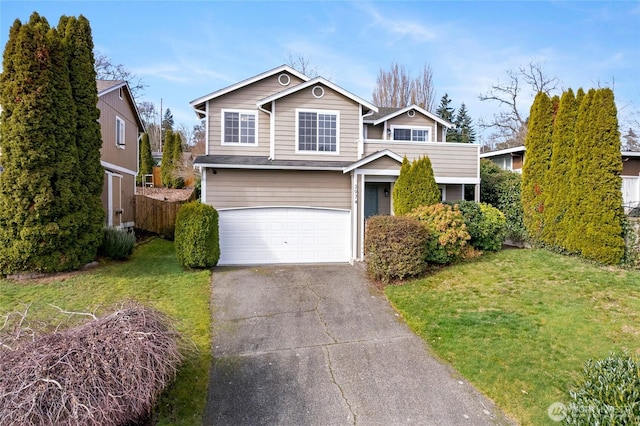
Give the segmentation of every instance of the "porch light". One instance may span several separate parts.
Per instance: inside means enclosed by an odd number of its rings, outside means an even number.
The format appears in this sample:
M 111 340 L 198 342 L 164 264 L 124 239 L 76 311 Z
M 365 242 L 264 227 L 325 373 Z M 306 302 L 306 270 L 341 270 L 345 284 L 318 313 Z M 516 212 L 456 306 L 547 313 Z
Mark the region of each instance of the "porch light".
M 389 197 L 389 190 L 386 188 L 384 188 L 384 197 Z
M 391 129 L 389 128 L 387 128 L 387 139 L 389 139 L 390 141 L 391 137 Z

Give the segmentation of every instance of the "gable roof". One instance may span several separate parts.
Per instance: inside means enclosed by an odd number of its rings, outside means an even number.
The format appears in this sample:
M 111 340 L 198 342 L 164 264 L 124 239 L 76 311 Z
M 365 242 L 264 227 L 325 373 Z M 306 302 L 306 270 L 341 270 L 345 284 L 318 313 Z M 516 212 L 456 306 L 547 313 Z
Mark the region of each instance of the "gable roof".
M 455 126 L 452 123 L 414 104 L 401 108 L 384 108 L 385 115 L 380 114 L 367 117 L 367 123 L 377 125 L 389 120 L 404 113 L 412 110 L 416 111 L 425 116 L 430 118 L 448 128 L 452 128 Z M 381 107 L 380 111 L 382 114 L 383 110 Z
M 99 98 L 111 92 L 119 89 L 124 88 L 127 93 L 127 99 L 134 113 L 138 126 L 142 132 L 146 132 L 145 126 L 141 118 L 139 111 L 135 102 L 129 86 L 126 81 L 118 80 L 96 80 L 96 82 L 98 93 L 98 98 Z
M 343 173 L 347 173 L 379 159 L 382 157 L 389 157 L 398 162 L 402 164 L 403 158 L 389 149 L 384 149 L 386 150 L 378 151 L 365 157 L 358 161 L 351 164 L 343 169 Z
M 346 90 L 327 80 L 322 77 L 317 77 L 300 84 L 299 84 L 258 101 L 256 106 L 262 106 L 273 101 L 284 97 L 314 85 L 318 84 L 322 84 L 365 107 L 371 111 L 377 112 L 379 110 L 376 106 Z
M 499 150 L 482 153 L 478 156 L 481 158 L 490 158 L 502 155 L 516 153 L 525 152 L 526 150 L 525 146 L 516 146 L 518 147 L 513 147 Z
M 190 102 L 190 105 L 197 110 L 199 106 L 210 100 L 228 93 L 243 87 L 285 71 L 299 78 L 304 81 L 308 81 L 310 78 L 291 67 L 287 65 L 282 65 L 275 68 L 226 87 L 213 92 L 209 94 L 196 99 Z M 204 118 L 199 116 L 198 112 L 196 112 L 199 118 Z

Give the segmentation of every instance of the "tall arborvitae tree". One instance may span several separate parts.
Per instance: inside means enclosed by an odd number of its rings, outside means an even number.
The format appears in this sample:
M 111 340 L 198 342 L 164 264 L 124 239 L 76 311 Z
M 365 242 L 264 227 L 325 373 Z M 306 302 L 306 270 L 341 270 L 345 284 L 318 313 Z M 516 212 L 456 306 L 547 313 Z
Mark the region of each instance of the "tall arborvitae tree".
M 78 243 L 85 248 L 82 262 L 87 263 L 96 258 L 97 250 L 103 240 L 104 212 L 101 201 L 101 194 L 103 189 L 104 171 L 100 161 L 100 151 L 102 144 L 99 120 L 100 112 L 96 105 L 98 101 L 93 49 L 94 48 L 89 21 L 82 14 L 79 18 L 62 16 L 57 28 L 63 39 L 68 60 L 69 76 L 76 113 L 75 118 L 75 143 L 77 148 L 78 160 L 75 175 L 80 187 L 75 199 L 78 211 L 85 215 L 82 231 Z
M 620 136 L 618 128 L 617 112 L 612 89 L 603 88 L 595 91 L 590 107 L 591 113 L 587 115 L 592 120 L 588 128 L 588 132 L 583 142 L 588 146 L 590 155 L 583 157 L 582 178 L 582 189 L 585 193 L 581 205 L 581 212 L 582 223 L 580 228 L 583 232 L 580 241 L 582 254 L 587 258 L 608 264 L 617 264 L 621 262 L 625 248 L 623 233 L 624 210 L 622 205 L 621 180 L 622 165 Z
M 149 135 L 147 133 L 143 133 L 141 140 L 140 145 L 139 176 L 141 182 L 143 176 L 149 174 L 153 173 L 154 160 L 153 160 L 151 148 Z
M 410 178 L 411 164 L 405 155 L 402 162 L 399 175 L 393 187 L 392 195 L 393 197 L 393 210 L 395 215 L 402 215 L 407 213 L 410 211 L 409 207 L 409 203 L 412 196 L 410 192 Z
M 172 174 L 174 178 L 174 184 L 176 179 L 183 171 L 183 157 L 182 155 L 183 151 L 182 144 L 182 136 L 180 132 L 175 132 L 173 135 L 173 146 L 172 159 L 173 167 Z
M 527 150 L 527 160 L 523 166 L 522 199 L 524 214 L 524 222 L 530 237 L 534 243 L 540 242 L 540 238 L 543 231 L 544 221 L 543 223 L 545 205 L 546 187 L 546 176 L 551 162 L 553 113 L 551 100 L 545 92 L 539 92 L 534 101 L 531 108 L 525 145 Z
M 559 103 L 554 123 L 552 139 L 552 154 L 550 168 L 547 174 L 547 189 L 545 193 L 544 228 L 542 235 L 542 241 L 546 244 L 553 247 L 564 247 L 567 233 L 571 226 L 565 219 L 565 215 L 569 217 L 574 206 L 570 192 L 572 187 L 571 182 L 571 166 L 573 162 L 574 149 L 575 127 L 577 108 L 573 91 L 570 89 L 564 92 Z
M 78 244 L 84 223 L 82 213 L 77 211 L 75 198 L 80 190 L 75 174 L 78 168 L 78 157 L 75 132 L 75 110 L 67 63 L 67 56 L 58 31 L 51 29 L 46 19 L 34 13 L 27 24 L 14 23 L 3 59 L 3 71 L 1 79 L 0 100 L 3 110 L 1 130 L 3 172 L 0 176 L 0 272 L 35 271 L 52 272 L 78 268 L 85 257 L 84 248 Z
M 476 139 L 476 134 L 473 126 L 471 117 L 468 114 L 468 112 L 464 103 L 462 103 L 456 115 L 454 122 L 455 126 L 455 130 L 452 134 L 452 142 L 467 143 L 474 143 Z M 450 141 L 448 135 L 447 136 L 447 141 Z
M 435 179 L 430 159 L 426 156 L 411 163 L 404 157 L 399 176 L 394 186 L 393 193 L 393 198 L 394 214 L 398 215 L 402 215 L 410 212 L 417 207 L 427 205 L 431 205 L 440 202 L 440 192 Z
M 161 164 L 161 172 L 162 184 L 166 187 L 173 187 L 173 174 L 174 164 L 173 160 L 174 150 L 174 143 L 173 132 L 170 130 L 165 131 L 162 157 Z

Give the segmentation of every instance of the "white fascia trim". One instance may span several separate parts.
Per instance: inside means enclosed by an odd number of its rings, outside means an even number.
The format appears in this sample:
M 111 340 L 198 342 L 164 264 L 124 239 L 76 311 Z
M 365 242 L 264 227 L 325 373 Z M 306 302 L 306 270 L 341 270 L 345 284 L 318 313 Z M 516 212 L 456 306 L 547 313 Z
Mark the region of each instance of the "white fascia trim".
M 221 109 L 221 113 L 220 146 L 247 147 L 255 147 L 259 146 L 258 133 L 259 135 L 259 115 L 257 110 L 240 109 L 226 108 Z M 255 120 L 254 137 L 254 143 L 229 142 L 225 142 L 225 113 L 235 113 L 247 115 L 253 115 Z
M 632 151 L 622 151 L 621 154 L 624 157 L 640 157 L 640 152 Z
M 389 120 L 410 110 L 414 110 L 435 121 L 439 123 L 448 128 L 452 128 L 455 126 L 453 124 L 445 120 L 414 104 L 412 104 L 404 108 L 382 117 L 372 123 L 375 125 L 385 122 Z
M 319 171 L 343 171 L 343 167 L 331 167 L 309 166 L 279 166 L 257 165 L 250 165 L 208 164 L 203 164 L 197 163 L 193 166 L 201 167 L 205 169 L 207 168 L 218 169 L 237 169 L 260 170 L 296 170 Z
M 322 77 L 317 77 L 270 96 L 258 101 L 258 105 L 263 105 L 286 96 L 317 84 L 321 84 L 362 105 L 373 111 L 378 112 L 378 108 L 374 105 L 327 80 Z
M 135 176 L 138 175 L 136 171 L 132 170 L 104 161 L 101 160 L 101 165 L 105 168 L 113 170 L 119 172 Z
M 524 146 L 520 146 L 516 147 L 508 148 L 505 149 L 494 151 L 479 154 L 480 159 L 481 158 L 489 158 L 506 154 L 522 152 L 526 152 L 526 147 Z
M 369 163 L 377 160 L 382 157 L 387 156 L 402 164 L 403 158 L 391 150 L 385 149 L 384 151 L 380 151 L 367 157 L 366 157 L 359 161 L 352 164 L 344 169 L 343 170 L 344 173 L 347 173 Z
M 196 99 L 190 102 L 190 105 L 195 108 L 197 105 L 228 93 L 261 80 L 272 76 L 278 73 L 285 71 L 297 77 L 306 82 L 311 78 L 286 65 L 282 65 L 278 67 L 241 81 L 232 85 Z
M 435 179 L 436 183 L 441 184 L 480 184 L 480 178 L 467 178 L 445 177 L 437 177 L 436 175 Z

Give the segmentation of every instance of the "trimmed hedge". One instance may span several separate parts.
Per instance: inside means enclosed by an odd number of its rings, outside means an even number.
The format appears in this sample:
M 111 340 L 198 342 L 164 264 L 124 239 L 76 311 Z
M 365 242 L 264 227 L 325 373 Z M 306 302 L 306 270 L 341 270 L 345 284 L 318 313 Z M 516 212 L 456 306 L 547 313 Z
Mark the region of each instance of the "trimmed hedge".
M 175 236 L 174 241 L 177 259 L 181 265 L 191 268 L 210 268 L 217 265 L 220 255 L 218 224 L 218 213 L 213 207 L 196 201 L 182 205 L 176 217 Z
M 425 272 L 427 267 L 425 260 L 427 253 L 427 241 L 429 237 L 427 230 L 416 219 L 400 216 L 373 216 L 367 219 L 364 245 L 367 268 L 368 272 L 372 278 L 387 283 L 397 279 L 402 279 L 419 275 Z
M 103 241 L 97 253 L 115 260 L 120 260 L 127 259 L 133 252 L 135 248 L 136 238 L 134 232 L 112 227 L 103 227 Z
M 507 232 L 505 215 L 496 208 L 486 203 L 478 203 L 470 201 L 461 201 L 456 204 L 463 215 L 465 224 L 471 238 L 469 242 L 475 249 L 486 251 L 496 251 L 501 249 Z
M 419 207 L 411 211 L 407 216 L 418 220 L 428 232 L 427 249 L 428 249 L 426 258 L 427 262 L 439 264 L 447 264 L 463 258 L 465 253 L 467 242 L 471 238 L 465 224 L 463 216 L 457 206 L 450 206 L 441 203 L 432 205 Z
M 576 389 L 569 392 L 571 400 L 566 409 L 565 425 L 635 425 L 640 424 L 640 362 L 632 357 L 621 354 L 611 354 L 606 358 L 599 360 L 590 360 L 585 363 L 582 374 Z

